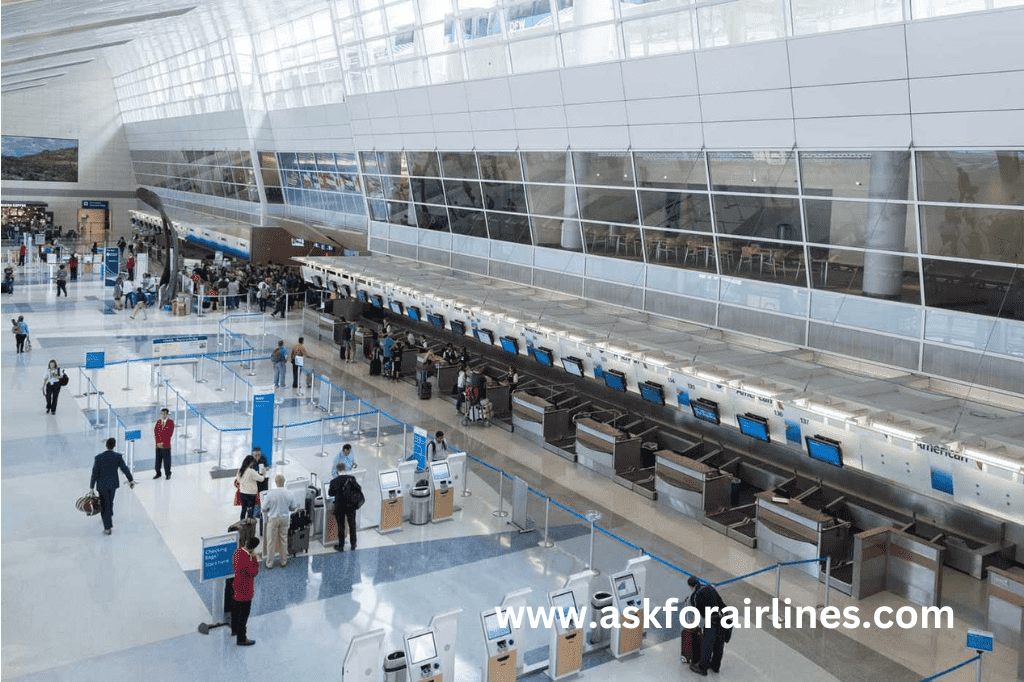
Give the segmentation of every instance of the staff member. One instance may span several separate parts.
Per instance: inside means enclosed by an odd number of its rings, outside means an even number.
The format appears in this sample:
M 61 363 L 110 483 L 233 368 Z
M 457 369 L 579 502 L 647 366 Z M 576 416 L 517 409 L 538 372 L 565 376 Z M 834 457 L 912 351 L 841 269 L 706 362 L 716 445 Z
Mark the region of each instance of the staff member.
M 247 638 L 247 624 L 251 609 L 251 604 L 254 594 L 254 578 L 258 574 L 259 564 L 255 554 L 256 549 L 260 543 L 260 538 L 253 535 L 248 538 L 243 549 L 241 545 L 235 551 L 232 561 L 234 576 L 233 582 L 234 602 L 232 610 L 232 630 L 236 637 L 236 645 L 241 646 L 248 646 L 255 645 L 255 640 Z
M 154 428 L 155 454 L 155 479 L 161 478 L 161 463 L 163 463 L 163 469 L 167 479 L 171 479 L 171 446 L 175 424 L 169 417 L 169 411 L 166 407 L 160 410 L 160 417 L 156 422 Z
M 120 484 L 119 480 L 118 469 L 124 472 L 131 488 L 134 488 L 134 480 L 121 454 L 113 450 L 116 445 L 116 439 L 109 437 L 106 441 L 106 450 L 95 457 L 90 483 L 90 490 L 97 490 L 101 500 L 101 517 L 104 527 L 104 534 L 108 535 L 112 534 L 112 518 L 114 498 Z

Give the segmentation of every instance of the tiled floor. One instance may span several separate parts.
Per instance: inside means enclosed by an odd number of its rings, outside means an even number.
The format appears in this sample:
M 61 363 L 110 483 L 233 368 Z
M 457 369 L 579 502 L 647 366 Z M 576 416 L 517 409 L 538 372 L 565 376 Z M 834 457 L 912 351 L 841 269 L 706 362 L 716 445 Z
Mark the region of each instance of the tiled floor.
M 425 626 L 434 612 L 463 608 L 456 647 L 456 681 L 479 681 L 484 654 L 478 615 L 515 588 L 532 587 L 534 604 L 587 564 L 590 534 L 585 524 L 557 509 L 551 514 L 552 549 L 538 547 L 539 533 L 519 534 L 492 512 L 497 504 L 497 474 L 473 464 L 454 520 L 386 535 L 363 530 L 357 552 L 337 553 L 313 541 L 310 555 L 294 559 L 287 568 L 261 569 L 249 628 L 258 645 L 239 649 L 221 628 L 204 637 L 195 628 L 211 618 L 212 584 L 198 583 L 199 537 L 221 533 L 237 516 L 230 478 L 213 479 L 207 474 L 220 455 L 225 466 L 235 466 L 246 450 L 245 432 L 217 433 L 217 429 L 246 427 L 243 405 L 226 404 L 245 390 L 214 362 L 201 369 L 205 383 L 195 383 L 189 366 L 165 366 L 163 376 L 209 419 L 201 435 L 206 453 L 199 453 L 199 422 L 190 416 L 190 438 L 175 442 L 173 480 L 152 480 L 151 423 L 164 396 L 150 388 L 151 366 L 141 362 L 100 372 L 96 380 L 116 411 L 144 433 L 134 457 L 139 485 L 118 491 L 113 536 L 102 536 L 99 520 L 77 513 L 72 502 L 87 490 L 90 468 L 107 430 L 93 430 L 75 371 L 55 416 L 44 415 L 41 388 L 45 364 L 51 357 L 68 369 L 82 363 L 85 350 L 105 348 L 108 361 L 146 357 L 154 337 L 197 333 L 216 334 L 219 316 L 179 318 L 151 311 L 148 321 L 105 312 L 99 283 L 69 283 L 70 299 L 58 301 L 44 284 L 20 286 L 2 301 L 5 316 L 26 315 L 35 347 L 29 354 L 13 354 L 13 336 L 0 356 L 2 379 L 2 677 L 6 680 L 167 680 L 271 678 L 316 679 L 339 676 L 350 637 L 375 627 L 387 630 L 385 651 L 395 648 L 405 630 Z M 459 427 L 452 406 L 441 399 L 417 401 L 412 387 L 366 376 L 363 365 L 337 364 L 334 348 L 307 342 L 318 370 L 331 372 L 335 382 L 405 422 L 448 432 L 449 441 L 578 511 L 599 510 L 604 527 L 685 569 L 718 579 L 771 564 L 767 558 L 499 428 Z M 916 680 L 968 657 L 962 646 L 967 620 L 951 631 L 845 631 L 743 630 L 728 648 L 719 681 Z M 675 631 L 651 631 L 639 656 L 617 662 L 601 651 L 589 655 L 582 678 L 596 681 L 697 679 L 679 663 Z M 316 472 L 324 479 L 332 459 L 320 457 L 320 410 L 288 389 L 281 392 L 285 422 L 314 421 L 289 433 L 283 445 L 288 464 L 275 467 L 290 479 Z M 374 421 L 360 424 L 370 432 L 356 437 L 336 420 L 324 425 L 324 448 L 333 454 L 343 440 L 353 440 L 358 463 L 370 474 L 399 460 L 404 438 L 389 428 L 378 449 Z M 295 316 L 282 322 L 257 319 L 237 319 L 230 324 L 264 349 L 282 336 L 290 345 L 302 327 Z M 595 566 L 606 576 L 636 553 L 600 533 L 595 540 Z M 687 593 L 681 575 L 657 564 L 648 574 L 651 597 L 660 600 Z M 723 590 L 728 603 L 763 603 L 775 580 L 770 574 Z M 782 591 L 799 605 L 822 601 L 812 580 L 787 573 Z M 1012 679 L 1017 654 L 1002 647 L 986 660 L 986 680 Z M 544 659 L 548 633 L 529 630 L 522 648 L 528 660 Z M 900 599 L 883 593 L 859 606 L 903 605 Z M 544 499 L 531 497 L 530 518 L 543 524 Z M 255 361 L 257 383 L 270 379 L 269 361 Z M 973 680 L 973 670 L 962 670 L 945 680 Z M 969 592 L 973 587 L 953 575 L 947 583 Z M 843 607 L 849 601 L 833 592 L 830 603 Z M 964 608 L 964 619 L 978 618 L 975 610 Z

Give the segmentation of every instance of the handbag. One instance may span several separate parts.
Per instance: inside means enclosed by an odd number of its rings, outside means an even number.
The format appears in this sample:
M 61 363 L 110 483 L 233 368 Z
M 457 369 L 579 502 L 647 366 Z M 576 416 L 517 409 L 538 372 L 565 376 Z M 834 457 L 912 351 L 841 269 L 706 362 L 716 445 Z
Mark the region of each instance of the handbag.
M 59 380 L 59 384 L 63 387 L 69 384 L 70 380 L 66 373 L 62 372 L 61 376 Z
M 241 501 L 239 483 L 237 477 L 234 482 L 235 490 L 234 502 L 234 506 L 241 506 Z
M 32 344 L 30 338 L 26 338 L 25 342 L 24 347 L 26 351 L 31 351 L 32 349 Z
M 83 512 L 90 516 L 101 513 L 102 505 L 102 499 L 95 493 L 91 491 L 77 500 L 75 505 L 78 510 Z

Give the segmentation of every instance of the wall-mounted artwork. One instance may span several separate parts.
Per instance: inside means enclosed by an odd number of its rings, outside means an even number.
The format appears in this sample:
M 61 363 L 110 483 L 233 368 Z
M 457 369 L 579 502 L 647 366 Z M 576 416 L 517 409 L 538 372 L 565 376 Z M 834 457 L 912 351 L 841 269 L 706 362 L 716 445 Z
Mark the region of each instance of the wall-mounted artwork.
M 2 135 L 2 180 L 50 182 L 78 182 L 78 139 L 71 139 L 12 136 Z

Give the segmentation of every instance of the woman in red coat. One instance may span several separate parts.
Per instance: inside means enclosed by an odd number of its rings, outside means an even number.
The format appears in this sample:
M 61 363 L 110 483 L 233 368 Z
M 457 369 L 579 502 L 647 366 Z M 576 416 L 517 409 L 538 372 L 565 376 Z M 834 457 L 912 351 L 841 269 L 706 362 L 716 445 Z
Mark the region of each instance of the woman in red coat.
M 252 536 L 247 541 L 244 550 L 241 546 L 236 549 L 232 559 L 234 573 L 233 586 L 234 604 L 232 610 L 232 630 L 236 636 L 236 643 L 240 646 L 252 646 L 256 641 L 247 638 L 247 623 L 250 613 L 254 590 L 254 579 L 258 572 L 259 563 L 255 556 L 255 551 L 261 541 L 258 537 Z

